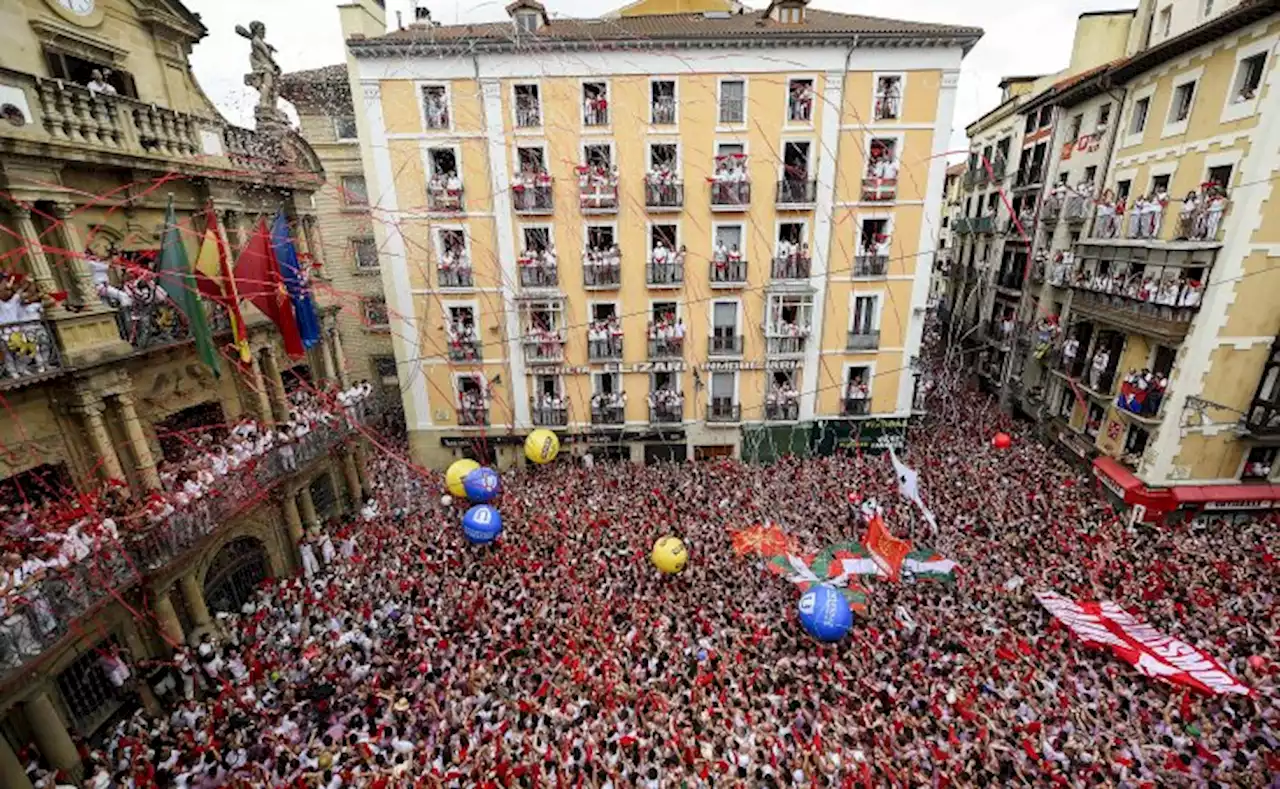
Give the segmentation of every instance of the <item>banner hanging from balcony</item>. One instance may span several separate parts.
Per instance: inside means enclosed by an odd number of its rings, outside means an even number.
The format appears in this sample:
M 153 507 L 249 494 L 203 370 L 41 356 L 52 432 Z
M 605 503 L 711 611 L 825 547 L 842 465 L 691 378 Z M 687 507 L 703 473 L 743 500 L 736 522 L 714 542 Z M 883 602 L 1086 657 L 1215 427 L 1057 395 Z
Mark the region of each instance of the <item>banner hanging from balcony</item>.
M 285 285 L 295 316 L 297 326 L 304 348 L 312 348 L 320 342 L 320 327 L 309 285 L 305 280 L 290 233 L 287 221 L 283 213 L 277 213 L 272 226 L 271 240 L 281 276 Z
M 218 357 L 190 261 L 177 224 L 177 218 L 171 197 L 166 208 L 165 221 L 158 270 L 159 283 L 174 305 L 186 316 L 196 347 L 198 356 L 217 377 L 221 373 Z
M 1129 613 L 1114 602 L 1074 601 L 1051 592 L 1038 592 L 1034 595 L 1050 614 L 1065 625 L 1088 646 L 1109 649 L 1115 656 L 1128 663 L 1145 676 L 1190 688 L 1207 695 L 1235 694 L 1252 695 L 1253 691 L 1230 674 L 1215 659 L 1183 641 L 1160 632 L 1140 618 Z

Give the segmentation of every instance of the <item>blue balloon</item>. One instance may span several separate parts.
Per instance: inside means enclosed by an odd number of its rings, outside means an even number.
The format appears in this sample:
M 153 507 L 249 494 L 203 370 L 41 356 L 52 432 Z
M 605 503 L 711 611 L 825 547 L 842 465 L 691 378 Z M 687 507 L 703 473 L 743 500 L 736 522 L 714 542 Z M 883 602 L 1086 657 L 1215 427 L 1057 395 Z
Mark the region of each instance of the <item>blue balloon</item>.
M 829 643 L 838 641 L 844 637 L 852 627 L 854 618 L 846 598 L 840 590 L 828 585 L 819 585 L 812 587 L 803 594 L 799 602 L 799 616 L 802 627 L 813 637 L 820 641 Z
M 470 500 L 477 503 L 486 503 L 491 501 L 497 496 L 501 489 L 501 483 L 499 475 L 489 467 L 482 467 L 467 474 L 463 479 L 463 485 L 465 493 Z
M 486 505 L 476 505 L 467 510 L 463 518 L 464 534 L 467 540 L 473 544 L 486 544 L 492 542 L 502 533 L 502 519 L 500 513 L 493 507 Z

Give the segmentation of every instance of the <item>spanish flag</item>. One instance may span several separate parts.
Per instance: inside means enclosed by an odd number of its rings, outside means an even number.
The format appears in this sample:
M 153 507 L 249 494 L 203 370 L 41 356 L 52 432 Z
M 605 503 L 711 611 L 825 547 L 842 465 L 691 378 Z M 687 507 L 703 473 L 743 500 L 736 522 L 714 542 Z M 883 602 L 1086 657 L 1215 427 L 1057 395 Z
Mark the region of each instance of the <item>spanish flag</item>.
M 226 247 L 219 231 L 216 215 L 211 206 L 206 206 L 206 227 L 194 268 L 199 293 L 221 305 L 226 310 L 230 319 L 234 345 L 242 362 L 248 364 L 251 359 L 246 327 L 238 306 L 239 298 Z

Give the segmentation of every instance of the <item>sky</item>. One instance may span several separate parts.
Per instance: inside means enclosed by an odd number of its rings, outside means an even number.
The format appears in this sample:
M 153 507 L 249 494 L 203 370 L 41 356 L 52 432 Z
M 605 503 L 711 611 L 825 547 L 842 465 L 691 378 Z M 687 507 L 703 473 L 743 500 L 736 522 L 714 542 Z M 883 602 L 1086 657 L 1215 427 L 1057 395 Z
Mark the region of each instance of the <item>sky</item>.
M 970 25 L 984 28 L 985 36 L 963 61 L 952 139 L 952 150 L 966 148 L 964 127 L 999 103 L 999 78 L 1008 75 L 1046 74 L 1061 70 L 1068 63 L 1076 17 L 1083 12 L 1135 7 L 1136 0 L 900 0 L 874 4 L 863 0 L 814 0 L 810 7 L 916 21 Z M 207 94 L 231 121 L 252 126 L 252 109 L 258 94 L 242 84 L 248 65 L 248 41 L 235 34 L 235 26 L 259 19 L 267 26 L 267 41 L 277 48 L 277 60 L 286 72 L 330 65 L 345 60 L 336 0 L 186 0 L 187 7 L 200 15 L 210 34 L 194 48 L 191 58 L 196 76 Z M 506 1 L 474 3 L 469 0 L 426 0 L 434 19 L 444 24 L 504 20 Z M 630 0 L 543 0 L 552 16 L 581 17 L 597 16 L 626 4 Z M 397 11 L 401 11 L 406 25 L 412 20 L 412 0 L 388 0 L 388 21 L 394 26 Z M 763 7 L 763 0 L 748 0 L 748 6 Z

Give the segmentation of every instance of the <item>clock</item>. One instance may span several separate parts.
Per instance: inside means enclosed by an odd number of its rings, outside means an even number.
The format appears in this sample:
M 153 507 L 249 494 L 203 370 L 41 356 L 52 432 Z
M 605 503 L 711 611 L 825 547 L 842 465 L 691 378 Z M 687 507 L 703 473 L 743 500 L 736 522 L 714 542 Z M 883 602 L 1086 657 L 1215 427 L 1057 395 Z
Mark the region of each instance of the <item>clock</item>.
M 95 25 L 102 21 L 103 13 L 99 0 L 46 0 L 53 10 L 66 19 L 77 24 L 87 26 Z

